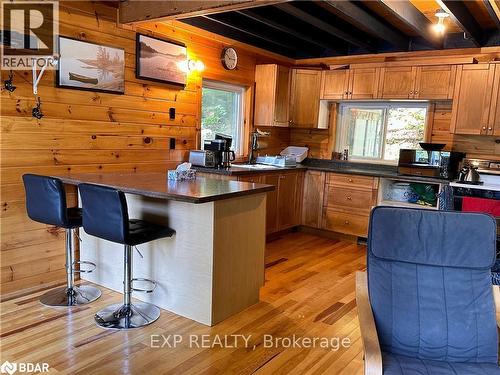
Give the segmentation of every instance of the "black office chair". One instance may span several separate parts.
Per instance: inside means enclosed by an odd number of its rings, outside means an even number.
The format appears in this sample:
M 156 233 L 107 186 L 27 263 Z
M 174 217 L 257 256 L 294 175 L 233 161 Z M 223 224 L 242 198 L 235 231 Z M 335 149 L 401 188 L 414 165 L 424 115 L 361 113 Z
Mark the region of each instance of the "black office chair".
M 131 303 L 131 291 L 146 292 L 152 292 L 157 285 L 153 280 L 132 278 L 132 247 L 136 245 L 162 238 L 170 237 L 176 232 L 170 228 L 154 224 L 146 221 L 129 219 L 126 199 L 124 193 L 115 189 L 91 184 L 80 184 L 79 188 L 83 207 L 83 226 L 86 233 L 110 241 L 124 245 L 124 297 L 123 304 L 117 304 L 111 305 L 98 312 L 95 316 L 95 320 L 98 325 L 104 328 L 125 329 L 141 327 L 150 324 L 159 318 L 160 314 L 159 308 L 152 304 L 143 302 Z M 153 287 L 148 290 L 133 288 L 133 281 L 144 281 L 152 283 Z
M 74 281 L 74 273 L 91 273 L 95 268 L 95 264 L 90 262 L 74 260 L 73 239 L 73 235 L 72 231 L 76 228 L 82 226 L 82 217 L 81 210 L 77 207 L 67 208 L 65 189 L 62 181 L 56 178 L 31 174 L 24 174 L 23 179 L 26 195 L 26 207 L 28 216 L 35 221 L 64 228 L 66 232 L 66 265 L 67 283 L 65 287 L 54 289 L 41 296 L 40 301 L 44 305 L 56 307 L 66 307 L 83 305 L 93 301 L 100 297 L 101 292 L 98 288 L 88 285 L 75 286 Z M 92 266 L 87 270 L 79 269 L 75 269 L 75 265 L 83 265 Z

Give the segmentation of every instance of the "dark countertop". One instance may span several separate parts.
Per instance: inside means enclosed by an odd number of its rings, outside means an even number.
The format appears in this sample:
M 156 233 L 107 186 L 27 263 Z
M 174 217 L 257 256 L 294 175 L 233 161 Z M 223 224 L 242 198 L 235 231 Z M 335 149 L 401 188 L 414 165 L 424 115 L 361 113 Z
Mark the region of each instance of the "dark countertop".
M 260 169 L 255 169 L 240 167 L 235 163 L 230 169 L 217 169 L 201 167 L 193 167 L 198 171 L 204 173 L 220 174 L 225 175 L 243 175 L 263 173 L 268 173 L 297 170 L 316 170 L 330 172 L 378 177 L 389 178 L 396 178 L 410 181 L 449 184 L 451 181 L 438 178 L 414 176 L 402 175 L 398 174 L 396 165 L 387 165 L 333 160 L 321 159 L 313 159 L 307 158 L 304 162 L 296 167 L 273 167 Z
M 198 177 L 194 180 L 178 181 L 167 180 L 167 173 L 79 173 L 81 174 L 56 175 L 52 176 L 59 178 L 66 184 L 77 185 L 81 183 L 90 183 L 115 188 L 126 193 L 141 195 L 149 197 L 158 198 L 194 203 L 202 203 L 271 191 L 275 189 L 273 185 L 258 184 L 254 183 L 225 180 L 220 180 L 202 177 Z

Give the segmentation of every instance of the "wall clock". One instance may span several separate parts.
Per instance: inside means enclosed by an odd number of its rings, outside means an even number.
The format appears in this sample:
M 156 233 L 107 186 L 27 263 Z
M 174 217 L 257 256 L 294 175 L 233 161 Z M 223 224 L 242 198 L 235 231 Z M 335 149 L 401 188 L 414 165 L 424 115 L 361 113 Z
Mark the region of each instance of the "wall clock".
M 234 70 L 237 66 L 238 58 L 237 53 L 235 49 L 231 47 L 229 47 L 223 49 L 221 57 L 221 61 L 224 68 L 228 70 Z

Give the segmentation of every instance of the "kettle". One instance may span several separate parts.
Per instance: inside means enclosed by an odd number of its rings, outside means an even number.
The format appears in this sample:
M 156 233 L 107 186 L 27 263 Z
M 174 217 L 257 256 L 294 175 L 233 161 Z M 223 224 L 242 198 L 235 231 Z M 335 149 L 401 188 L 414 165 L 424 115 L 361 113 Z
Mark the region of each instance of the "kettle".
M 477 171 L 477 167 L 471 166 L 467 166 L 462 168 L 459 174 L 459 181 L 462 182 L 472 183 L 476 183 L 480 182 L 480 176 L 478 172 Z

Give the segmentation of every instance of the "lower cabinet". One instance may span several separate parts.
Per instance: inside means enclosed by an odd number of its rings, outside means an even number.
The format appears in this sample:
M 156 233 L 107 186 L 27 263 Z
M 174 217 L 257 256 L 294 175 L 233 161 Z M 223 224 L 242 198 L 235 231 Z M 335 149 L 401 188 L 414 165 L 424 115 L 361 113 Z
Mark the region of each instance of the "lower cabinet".
M 296 226 L 301 225 L 301 214 L 303 182 L 303 172 L 292 172 L 274 173 L 266 174 L 261 177 L 261 182 L 265 184 L 273 185 L 277 188 L 273 191 L 268 193 L 267 198 L 266 232 L 269 234 Z
M 321 228 L 345 234 L 363 237 L 367 237 L 368 231 L 369 215 L 372 207 L 376 205 L 379 179 L 376 177 L 349 175 L 336 173 L 327 173 L 325 179 Z

